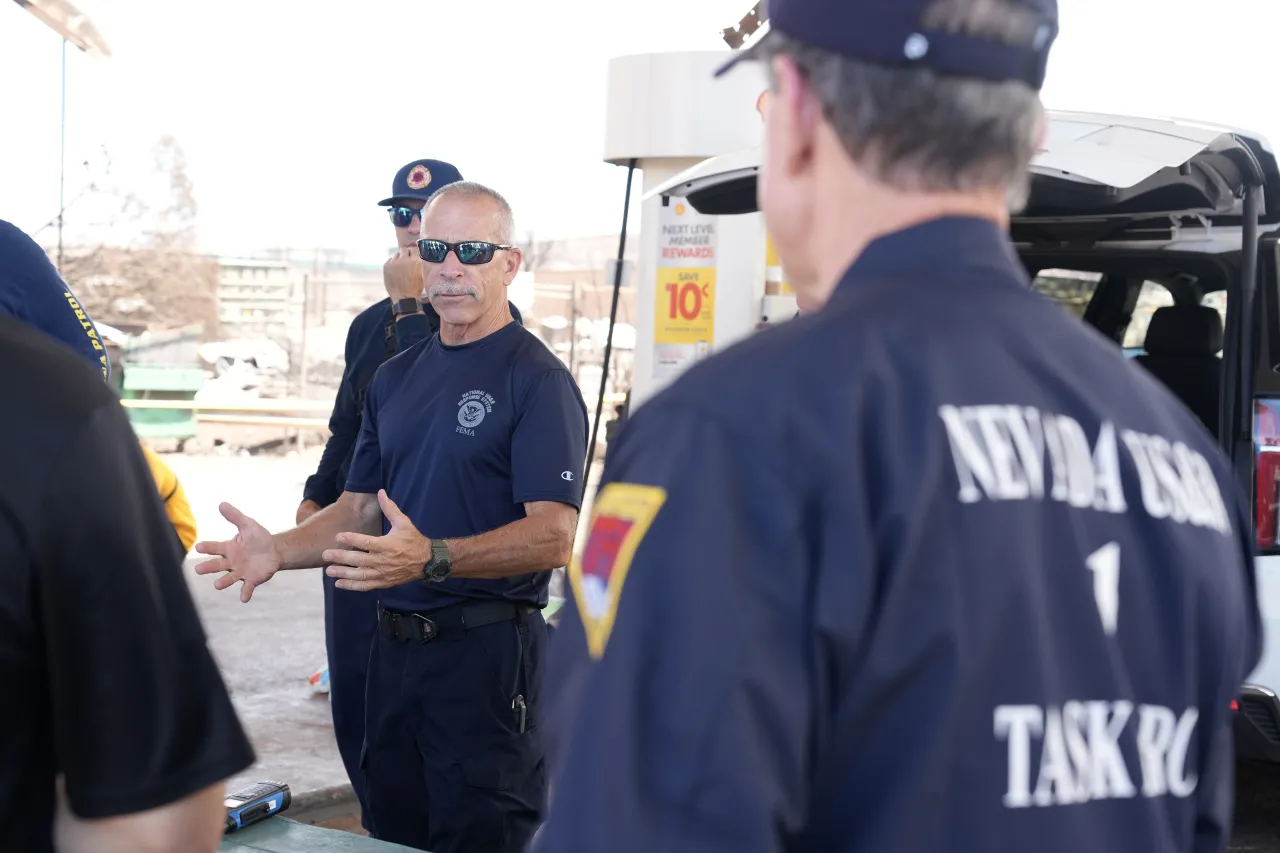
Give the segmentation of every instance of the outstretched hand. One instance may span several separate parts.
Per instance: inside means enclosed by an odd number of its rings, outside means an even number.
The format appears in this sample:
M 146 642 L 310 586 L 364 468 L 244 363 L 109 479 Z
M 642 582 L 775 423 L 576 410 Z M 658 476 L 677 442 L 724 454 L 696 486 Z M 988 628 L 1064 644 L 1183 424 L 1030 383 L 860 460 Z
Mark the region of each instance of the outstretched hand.
M 413 523 L 386 494 L 385 490 L 379 490 L 378 499 L 383 514 L 390 524 L 390 531 L 382 536 L 371 536 L 355 533 L 341 533 L 336 538 L 337 543 L 352 550 L 331 549 L 324 552 L 323 560 L 330 565 L 326 571 L 329 577 L 338 578 L 336 586 L 343 590 L 364 591 L 389 588 L 420 579 L 430 556 L 431 542 L 419 532 Z
M 202 575 L 223 572 L 223 576 L 216 579 L 214 585 L 217 590 L 224 590 L 238 582 L 243 582 L 240 597 L 242 602 L 249 602 L 256 586 L 267 582 L 281 567 L 282 561 L 269 532 L 262 525 L 245 515 L 228 503 L 222 503 L 219 507 L 221 514 L 238 529 L 234 539 L 220 542 L 199 541 L 195 546 L 195 551 L 202 554 L 214 555 L 215 559 L 204 561 L 195 566 L 196 573 Z

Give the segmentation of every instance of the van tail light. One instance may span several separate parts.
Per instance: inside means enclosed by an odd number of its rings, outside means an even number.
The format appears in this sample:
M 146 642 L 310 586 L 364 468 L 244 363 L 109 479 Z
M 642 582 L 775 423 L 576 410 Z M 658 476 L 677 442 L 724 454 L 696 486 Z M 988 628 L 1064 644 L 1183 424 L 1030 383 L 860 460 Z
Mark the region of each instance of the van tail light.
M 1239 711 L 1239 705 L 1237 700 L 1232 700 L 1230 703 L 1230 710 L 1235 711 Z
M 1265 446 L 1257 448 L 1255 479 L 1255 517 L 1256 539 L 1259 548 L 1269 549 L 1277 546 L 1277 507 L 1280 502 L 1280 446 Z
M 1259 549 L 1268 550 L 1277 547 L 1277 506 L 1280 501 L 1280 399 L 1270 398 L 1255 398 L 1253 406 L 1253 447 L 1255 455 L 1255 482 L 1254 487 L 1256 544 Z
M 1277 507 L 1280 502 L 1280 447 L 1261 447 L 1256 454 L 1255 489 L 1255 523 L 1257 544 L 1259 548 L 1273 548 L 1277 541 Z

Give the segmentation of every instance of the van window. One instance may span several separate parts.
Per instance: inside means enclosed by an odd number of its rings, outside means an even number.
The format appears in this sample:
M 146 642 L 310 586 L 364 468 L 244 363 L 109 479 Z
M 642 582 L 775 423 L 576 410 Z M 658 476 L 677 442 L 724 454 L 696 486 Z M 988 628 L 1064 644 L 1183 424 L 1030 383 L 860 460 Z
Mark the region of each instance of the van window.
M 1083 319 L 1084 313 L 1102 277 L 1100 273 L 1059 269 L 1040 270 L 1032 284 L 1034 290 L 1062 306 L 1078 319 Z

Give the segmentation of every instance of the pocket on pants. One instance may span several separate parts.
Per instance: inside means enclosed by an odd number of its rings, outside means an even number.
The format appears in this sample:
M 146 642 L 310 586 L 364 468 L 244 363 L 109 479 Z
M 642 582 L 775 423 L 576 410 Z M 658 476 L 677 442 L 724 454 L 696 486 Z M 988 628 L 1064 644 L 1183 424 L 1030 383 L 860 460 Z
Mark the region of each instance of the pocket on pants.
M 541 770 L 542 756 L 539 741 L 534 733 L 528 732 L 522 735 L 507 736 L 485 748 L 462 758 L 459 763 L 464 782 L 470 787 L 488 790 L 505 792 L 523 789 Z
M 509 705 L 517 695 L 523 695 L 526 688 L 527 629 L 513 620 L 475 630 L 474 642 L 481 651 L 487 670 L 492 676 L 491 685 L 497 689 L 502 704 Z

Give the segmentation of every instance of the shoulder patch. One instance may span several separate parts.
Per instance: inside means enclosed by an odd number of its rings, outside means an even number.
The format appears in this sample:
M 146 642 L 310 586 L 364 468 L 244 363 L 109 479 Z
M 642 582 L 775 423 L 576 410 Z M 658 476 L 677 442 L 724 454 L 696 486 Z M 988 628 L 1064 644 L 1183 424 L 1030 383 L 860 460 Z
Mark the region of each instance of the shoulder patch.
M 587 638 L 590 653 L 596 660 L 602 656 L 614 623 L 619 599 L 628 570 L 639 545 L 666 499 L 666 491 L 659 487 L 625 483 L 609 483 L 596 496 L 586 543 L 581 557 L 572 559 L 568 573 Z

